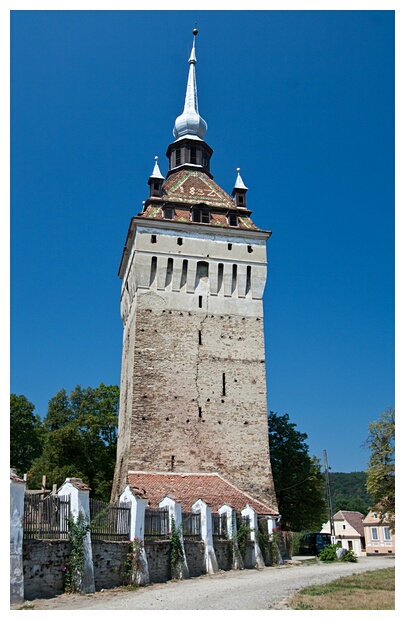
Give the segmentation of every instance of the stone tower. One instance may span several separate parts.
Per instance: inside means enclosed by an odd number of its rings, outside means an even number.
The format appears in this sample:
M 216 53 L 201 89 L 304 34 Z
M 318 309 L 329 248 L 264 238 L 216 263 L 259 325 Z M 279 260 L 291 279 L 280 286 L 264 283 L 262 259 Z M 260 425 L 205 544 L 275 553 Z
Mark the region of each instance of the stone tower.
M 196 62 L 194 29 L 184 110 L 176 120 L 173 132 L 175 140 L 168 147 L 169 170 L 165 180 L 156 161 L 148 183 L 151 190 L 141 213 L 131 219 L 119 270 L 122 281 L 121 312 L 124 327 L 117 459 L 112 498 L 123 490 L 131 471 L 158 472 L 218 473 L 236 487 L 263 502 L 276 506 L 269 453 L 262 297 L 266 280 L 266 241 L 272 233 L 258 229 L 251 220 L 246 198 L 247 189 L 238 170 L 232 197 L 214 182 L 210 169 L 212 150 L 204 140 L 207 127 L 198 110 L 195 68 Z

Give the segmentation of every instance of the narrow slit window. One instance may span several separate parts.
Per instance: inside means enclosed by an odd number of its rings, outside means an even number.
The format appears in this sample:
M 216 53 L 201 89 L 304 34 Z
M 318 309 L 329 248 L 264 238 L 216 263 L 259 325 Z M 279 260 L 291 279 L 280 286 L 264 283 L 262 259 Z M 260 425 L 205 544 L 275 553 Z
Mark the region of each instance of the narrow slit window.
M 228 250 L 232 250 L 232 243 L 228 243 Z
M 251 266 L 247 266 L 246 283 L 246 296 L 251 290 Z
M 202 409 L 200 405 L 198 408 L 198 417 L 201 418 L 202 418 Z
M 177 238 L 177 243 L 179 246 L 183 245 L 183 239 L 181 238 Z
M 202 333 L 200 329 L 198 332 L 198 339 L 199 345 L 202 345 Z
M 226 396 L 226 378 L 225 373 L 222 373 L 222 396 Z
M 151 260 L 151 264 L 150 281 L 150 286 L 153 283 L 156 277 L 157 265 L 157 257 L 153 256 Z
M 253 249 L 251 245 L 248 245 L 247 248 L 248 253 L 252 253 L 253 251 Z
M 173 272 L 173 259 L 171 258 L 169 258 L 167 262 L 166 278 L 165 283 L 165 287 L 167 287 L 171 284 L 172 280 Z
M 197 150 L 195 147 L 191 147 L 190 152 L 190 163 L 193 164 L 197 164 Z
M 202 296 L 199 296 L 199 303 L 198 301 L 199 305 L 199 308 L 202 308 L 202 298 L 203 300 Z
M 186 285 L 187 279 L 188 262 L 187 260 L 183 260 L 182 271 L 180 284 L 180 288 L 182 288 Z
M 175 165 L 178 166 L 181 164 L 181 151 L 180 149 L 176 149 L 175 154 Z
M 154 234 L 152 234 L 151 237 L 151 243 L 156 243 L 157 241 L 156 235 Z
M 233 295 L 236 291 L 237 283 L 237 266 L 235 263 L 232 267 L 232 287 L 231 292 Z
M 219 263 L 218 266 L 218 278 L 217 291 L 219 294 L 222 290 L 223 286 L 223 282 L 224 266 L 222 263 Z

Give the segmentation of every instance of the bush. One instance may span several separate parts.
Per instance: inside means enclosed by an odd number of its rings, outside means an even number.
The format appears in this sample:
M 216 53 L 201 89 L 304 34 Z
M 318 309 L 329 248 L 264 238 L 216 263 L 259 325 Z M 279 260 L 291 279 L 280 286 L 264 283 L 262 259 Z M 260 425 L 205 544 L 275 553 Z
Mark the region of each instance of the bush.
M 358 560 L 356 556 L 352 550 L 345 550 L 345 551 L 340 559 L 342 560 L 340 561 L 353 562 L 357 562 Z
M 319 552 L 318 557 L 321 561 L 329 562 L 336 561 L 337 559 L 336 551 L 337 549 L 337 545 L 335 544 L 331 544 L 323 549 Z

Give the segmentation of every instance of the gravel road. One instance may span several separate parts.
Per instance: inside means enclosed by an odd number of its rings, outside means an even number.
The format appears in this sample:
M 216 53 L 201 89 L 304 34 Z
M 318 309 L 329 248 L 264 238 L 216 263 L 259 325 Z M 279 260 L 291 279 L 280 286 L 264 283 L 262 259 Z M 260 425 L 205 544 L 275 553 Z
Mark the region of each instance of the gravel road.
M 324 583 L 346 575 L 395 566 L 394 557 L 363 557 L 356 563 L 339 562 L 331 564 L 302 562 L 294 559 L 289 563 L 275 567 L 267 567 L 261 570 L 249 570 L 220 572 L 214 575 L 207 575 L 183 581 L 171 581 L 161 584 L 157 584 L 130 591 L 118 588 L 87 595 L 61 595 L 51 599 L 37 599 L 26 603 L 34 606 L 34 610 L 255 610 L 288 609 L 286 599 L 304 586 Z M 16 605 L 12 609 L 18 609 L 22 605 Z

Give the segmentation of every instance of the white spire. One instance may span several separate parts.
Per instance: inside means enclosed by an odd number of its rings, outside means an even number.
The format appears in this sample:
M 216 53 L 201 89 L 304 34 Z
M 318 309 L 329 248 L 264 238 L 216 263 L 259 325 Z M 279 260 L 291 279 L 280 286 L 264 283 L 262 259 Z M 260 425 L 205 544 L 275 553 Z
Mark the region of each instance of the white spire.
M 177 139 L 187 136 L 202 140 L 207 130 L 207 124 L 198 113 L 198 103 L 196 77 L 195 67 L 196 63 L 195 44 L 196 37 L 198 30 L 194 28 L 193 33 L 194 37 L 193 44 L 189 60 L 189 72 L 183 113 L 176 119 L 173 131 L 173 136 Z
M 247 190 L 248 189 L 243 182 L 243 181 L 240 175 L 240 168 L 237 168 L 237 177 L 235 182 L 234 189 L 243 189 Z
M 153 178 L 164 179 L 163 175 L 162 175 L 158 165 L 158 156 L 155 156 L 155 163 L 153 171 L 150 178 Z

